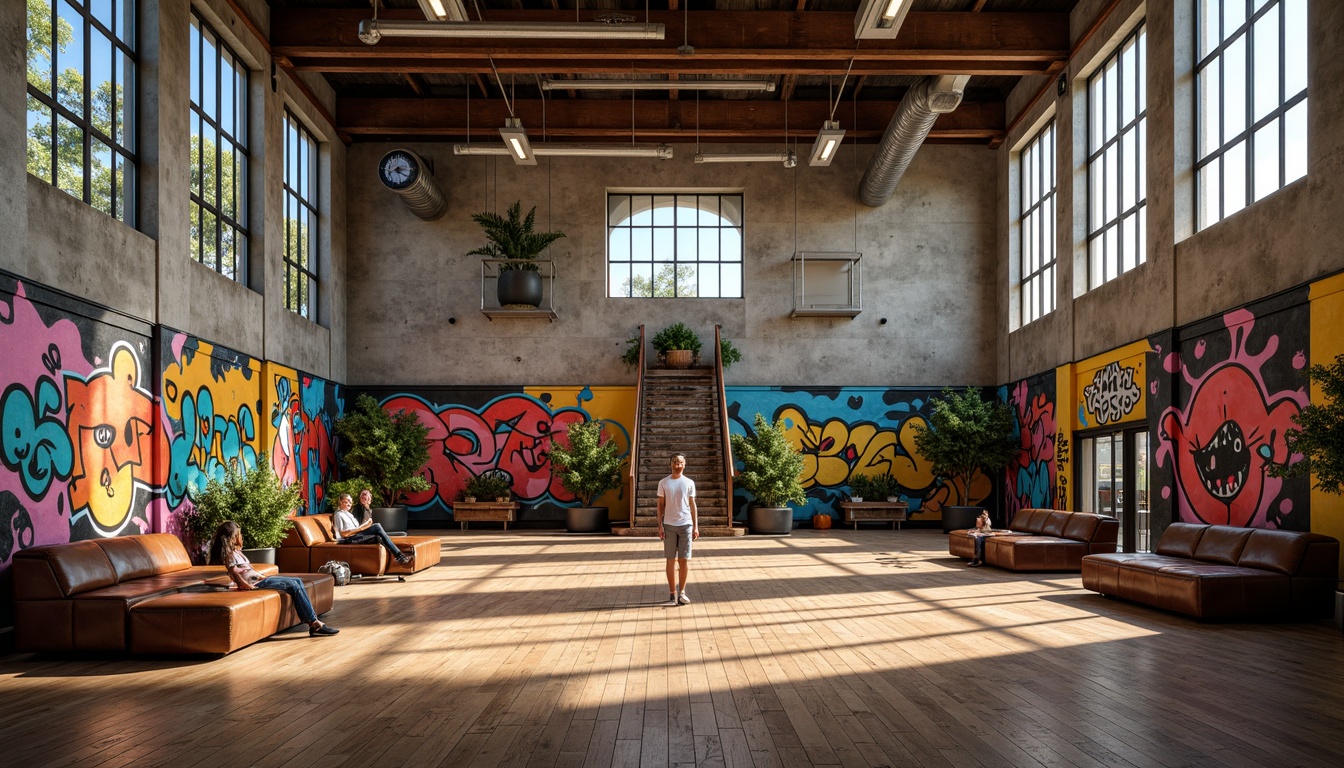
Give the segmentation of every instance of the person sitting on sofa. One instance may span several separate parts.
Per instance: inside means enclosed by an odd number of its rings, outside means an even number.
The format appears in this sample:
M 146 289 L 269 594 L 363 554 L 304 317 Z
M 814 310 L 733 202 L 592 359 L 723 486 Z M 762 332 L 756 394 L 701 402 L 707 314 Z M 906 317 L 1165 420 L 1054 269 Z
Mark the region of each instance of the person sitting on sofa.
M 372 512 L 372 493 L 370 488 L 365 488 L 360 491 L 351 513 L 356 517 L 357 521 L 361 523 L 369 521 L 373 519 Z
M 236 522 L 226 521 L 218 527 L 209 545 L 209 564 L 214 565 L 225 565 L 228 574 L 239 590 L 270 589 L 289 594 L 293 601 L 296 613 L 308 624 L 310 636 L 328 636 L 337 634 L 339 630 L 324 623 L 318 619 L 302 580 L 295 577 L 281 575 L 265 577 L 254 569 L 242 551 L 242 539 L 241 528 Z
M 349 493 L 344 493 L 339 496 L 337 508 L 333 515 L 332 522 L 338 544 L 358 544 L 379 543 L 390 552 L 399 564 L 412 562 L 413 554 L 408 552 L 404 553 L 395 545 L 379 523 L 375 523 L 370 520 L 360 523 L 351 512 L 353 501 Z
M 975 550 L 974 557 L 968 562 L 968 566 L 974 567 L 983 566 L 986 541 L 988 537 L 995 535 L 1001 532 L 993 530 L 988 510 L 981 512 L 977 518 L 975 529 L 969 532 L 974 541 Z

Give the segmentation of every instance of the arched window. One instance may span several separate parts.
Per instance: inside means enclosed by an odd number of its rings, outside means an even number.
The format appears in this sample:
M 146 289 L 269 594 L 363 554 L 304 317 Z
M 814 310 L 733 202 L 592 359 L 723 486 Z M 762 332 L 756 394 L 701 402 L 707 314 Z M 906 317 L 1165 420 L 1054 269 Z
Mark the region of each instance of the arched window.
M 648 194 L 608 193 L 607 296 L 631 298 L 743 298 L 743 196 L 739 193 L 724 194 L 680 193 Z

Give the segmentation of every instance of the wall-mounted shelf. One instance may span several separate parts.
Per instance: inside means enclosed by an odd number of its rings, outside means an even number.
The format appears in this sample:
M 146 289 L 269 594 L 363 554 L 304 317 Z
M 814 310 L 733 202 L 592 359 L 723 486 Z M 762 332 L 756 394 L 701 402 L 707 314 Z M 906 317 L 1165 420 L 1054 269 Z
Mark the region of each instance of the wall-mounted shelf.
M 549 259 L 535 259 L 542 281 L 542 300 L 537 308 L 525 308 L 503 307 L 498 303 L 497 285 L 500 272 L 500 265 L 511 260 L 503 259 L 482 259 L 480 290 L 481 312 L 492 321 L 496 319 L 546 319 L 549 323 L 558 317 L 554 307 L 554 294 L 555 268 L 554 261 Z
M 794 308 L 790 317 L 854 317 L 861 313 L 861 252 L 814 252 L 796 252 L 793 257 L 794 269 Z

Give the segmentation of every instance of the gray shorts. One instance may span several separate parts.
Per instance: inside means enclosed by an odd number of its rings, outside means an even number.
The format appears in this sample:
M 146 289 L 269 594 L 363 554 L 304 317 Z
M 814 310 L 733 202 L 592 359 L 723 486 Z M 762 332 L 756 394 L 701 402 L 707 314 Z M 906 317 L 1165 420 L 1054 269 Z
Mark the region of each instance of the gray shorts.
M 692 554 L 692 524 L 682 526 L 664 525 L 665 537 L 663 541 L 665 555 L 666 559 L 690 559 Z

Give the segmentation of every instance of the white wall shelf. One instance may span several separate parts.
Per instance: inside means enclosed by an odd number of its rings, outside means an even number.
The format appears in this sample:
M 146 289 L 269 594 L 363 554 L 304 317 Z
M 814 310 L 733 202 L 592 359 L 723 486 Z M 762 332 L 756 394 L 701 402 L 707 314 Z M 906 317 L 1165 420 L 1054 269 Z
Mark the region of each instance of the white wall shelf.
M 505 259 L 482 259 L 480 290 L 481 312 L 492 321 L 496 319 L 546 319 L 549 323 L 558 317 L 554 305 L 554 283 L 556 275 L 554 261 L 549 259 L 535 259 L 542 281 L 542 302 L 537 308 L 523 308 L 501 307 L 498 301 L 497 284 L 500 272 L 500 265 L 511 260 Z

